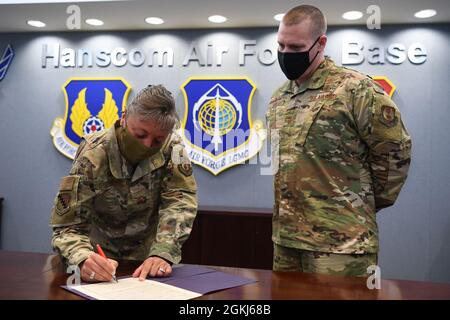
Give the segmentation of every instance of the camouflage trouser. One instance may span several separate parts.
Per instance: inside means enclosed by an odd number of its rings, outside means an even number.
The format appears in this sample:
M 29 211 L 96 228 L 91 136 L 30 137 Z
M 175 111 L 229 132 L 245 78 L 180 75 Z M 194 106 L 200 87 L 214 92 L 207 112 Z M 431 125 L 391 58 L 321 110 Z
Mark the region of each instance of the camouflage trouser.
M 310 251 L 285 247 L 274 244 L 274 248 L 273 271 L 295 271 L 333 275 L 363 276 L 367 277 L 367 268 L 371 265 L 377 265 L 377 254 L 338 254 Z

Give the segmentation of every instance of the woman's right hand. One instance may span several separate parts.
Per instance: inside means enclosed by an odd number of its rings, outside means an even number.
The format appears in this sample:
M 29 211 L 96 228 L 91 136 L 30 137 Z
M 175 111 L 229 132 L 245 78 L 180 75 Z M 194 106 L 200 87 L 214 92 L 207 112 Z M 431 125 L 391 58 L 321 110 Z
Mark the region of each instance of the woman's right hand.
M 111 281 L 116 272 L 118 266 L 118 262 L 114 260 L 105 258 L 94 252 L 92 252 L 86 260 L 82 263 L 81 270 L 81 276 L 82 280 L 88 282 L 92 282 Z

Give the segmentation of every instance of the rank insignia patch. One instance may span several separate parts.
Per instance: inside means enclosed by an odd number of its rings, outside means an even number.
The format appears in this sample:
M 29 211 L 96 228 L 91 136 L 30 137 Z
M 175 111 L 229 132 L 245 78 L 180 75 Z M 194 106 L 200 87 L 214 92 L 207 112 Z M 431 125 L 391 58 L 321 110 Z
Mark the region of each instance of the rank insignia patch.
M 56 213 L 61 216 L 67 213 L 70 208 L 71 196 L 71 194 L 69 193 L 59 193 L 57 197 L 56 209 Z

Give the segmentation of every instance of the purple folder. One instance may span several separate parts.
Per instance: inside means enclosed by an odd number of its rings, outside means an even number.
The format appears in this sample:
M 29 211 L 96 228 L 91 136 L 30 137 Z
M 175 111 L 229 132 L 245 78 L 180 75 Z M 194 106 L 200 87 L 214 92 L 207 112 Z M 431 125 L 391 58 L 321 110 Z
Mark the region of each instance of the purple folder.
M 253 283 L 258 281 L 252 279 L 236 276 L 209 268 L 196 265 L 175 265 L 172 270 L 170 277 L 164 278 L 151 278 L 151 280 L 165 283 L 180 288 L 204 294 L 215 291 L 227 289 Z
M 176 279 L 184 278 L 207 273 L 216 272 L 218 272 L 214 269 L 198 265 L 190 265 L 178 264 L 172 266 L 172 272 L 170 276 L 171 277 L 163 278 L 152 278 L 150 279 L 156 281 L 161 282 L 165 282 Z
M 151 278 L 151 280 L 160 282 L 199 293 L 204 294 L 216 291 L 244 285 L 256 282 L 256 280 L 246 278 L 229 274 L 209 268 L 197 265 L 174 265 L 171 276 L 166 278 Z

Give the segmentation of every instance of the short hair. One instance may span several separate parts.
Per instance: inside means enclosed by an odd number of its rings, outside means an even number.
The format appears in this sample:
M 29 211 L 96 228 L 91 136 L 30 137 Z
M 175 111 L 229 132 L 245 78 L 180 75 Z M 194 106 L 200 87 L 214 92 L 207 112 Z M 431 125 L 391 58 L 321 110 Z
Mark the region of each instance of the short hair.
M 299 24 L 301 22 L 306 20 L 310 20 L 311 24 L 311 35 L 314 39 L 326 33 L 327 29 L 327 24 L 326 19 L 321 10 L 316 7 L 309 5 L 299 5 L 289 10 L 284 16 L 281 22 L 287 26 Z
M 138 93 L 132 101 L 127 107 L 125 115 L 128 117 L 134 115 L 144 119 L 152 119 L 159 125 L 160 129 L 170 133 L 179 120 L 175 107 L 175 102 L 171 92 L 161 85 L 150 85 L 138 92 Z

